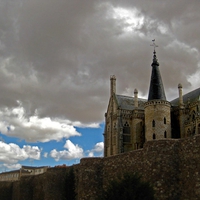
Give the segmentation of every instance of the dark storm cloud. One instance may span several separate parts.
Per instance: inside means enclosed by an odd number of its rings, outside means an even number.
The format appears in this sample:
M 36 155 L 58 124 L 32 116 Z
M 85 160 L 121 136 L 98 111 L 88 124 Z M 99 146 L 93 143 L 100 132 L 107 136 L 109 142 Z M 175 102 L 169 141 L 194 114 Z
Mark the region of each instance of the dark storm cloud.
M 99 122 L 103 120 L 109 96 L 109 76 L 115 74 L 117 78 L 117 93 L 133 94 L 134 88 L 138 89 L 140 95 L 144 96 L 148 93 L 153 50 L 150 46 L 151 40 L 155 38 L 159 46 L 157 54 L 166 91 L 169 98 L 178 94 L 176 87 L 180 81 L 183 85 L 185 90 L 194 87 L 187 78 L 198 71 L 200 45 L 199 40 L 200 31 L 199 20 L 199 1 L 182 1 L 178 0 L 172 1 L 143 1 L 125 0 L 120 2 L 116 1 L 80 0 L 18 0 L 14 2 L 10 0 L 0 0 L 0 49 L 1 55 L 0 64 L 0 89 L 2 94 L 0 100 L 1 107 L 16 107 L 16 100 L 21 101 L 26 111 L 26 115 L 32 115 L 36 112 L 41 117 L 49 117 L 64 118 L 85 123 Z M 132 22 L 128 21 L 129 16 L 120 14 L 119 8 L 127 10 L 133 15 Z M 141 19 L 140 23 L 137 19 Z

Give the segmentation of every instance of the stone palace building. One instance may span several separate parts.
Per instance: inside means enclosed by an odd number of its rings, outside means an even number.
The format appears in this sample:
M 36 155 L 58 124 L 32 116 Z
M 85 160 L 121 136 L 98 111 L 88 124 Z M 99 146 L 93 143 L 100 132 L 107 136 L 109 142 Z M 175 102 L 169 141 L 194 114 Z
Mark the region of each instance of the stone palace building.
M 170 102 L 166 98 L 161 76 L 155 49 L 155 42 L 154 45 L 154 53 L 153 57 L 151 77 L 149 89 L 148 99 L 138 98 L 138 92 L 136 88 L 134 91 L 134 97 L 116 94 L 116 78 L 114 75 L 110 77 L 110 97 L 108 107 L 105 116 L 104 145 L 104 156 L 106 157 L 141 148 L 143 148 L 143 144 L 147 141 L 154 140 L 158 140 L 166 138 L 185 138 L 196 134 L 200 134 L 200 88 L 192 91 L 184 95 L 182 93 L 182 85 L 178 83 L 178 97 Z

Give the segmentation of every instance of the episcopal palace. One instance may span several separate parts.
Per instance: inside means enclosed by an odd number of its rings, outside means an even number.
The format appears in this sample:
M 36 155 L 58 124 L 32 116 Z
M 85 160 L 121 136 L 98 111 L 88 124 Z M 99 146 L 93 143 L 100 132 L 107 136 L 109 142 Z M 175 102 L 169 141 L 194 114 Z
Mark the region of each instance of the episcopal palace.
M 182 85 L 178 83 L 178 97 L 170 102 L 166 98 L 165 93 L 155 49 L 154 46 L 154 53 L 153 57 L 151 77 L 149 89 L 148 99 L 138 98 L 138 90 L 134 89 L 134 97 L 120 95 L 116 93 L 116 78 L 114 75 L 110 77 L 110 97 L 107 111 L 105 114 L 104 147 L 104 156 L 106 157 L 141 148 L 146 141 L 163 139 L 168 138 L 183 138 L 195 135 L 196 134 L 200 134 L 200 88 L 192 91 L 184 95 L 182 93 Z

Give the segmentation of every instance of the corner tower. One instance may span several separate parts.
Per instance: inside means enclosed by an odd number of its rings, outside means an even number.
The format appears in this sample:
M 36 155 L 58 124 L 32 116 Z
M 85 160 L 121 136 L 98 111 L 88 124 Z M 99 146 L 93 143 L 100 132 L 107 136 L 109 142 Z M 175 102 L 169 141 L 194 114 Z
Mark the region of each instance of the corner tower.
M 148 100 L 145 104 L 145 140 L 147 141 L 156 139 L 171 138 L 171 115 L 170 117 L 171 106 L 169 102 L 166 99 L 165 93 L 159 68 L 159 64 L 156 55 L 155 47 L 157 47 L 155 44 L 155 40 L 153 40 L 154 52 L 152 65 L 152 71 L 149 91 Z

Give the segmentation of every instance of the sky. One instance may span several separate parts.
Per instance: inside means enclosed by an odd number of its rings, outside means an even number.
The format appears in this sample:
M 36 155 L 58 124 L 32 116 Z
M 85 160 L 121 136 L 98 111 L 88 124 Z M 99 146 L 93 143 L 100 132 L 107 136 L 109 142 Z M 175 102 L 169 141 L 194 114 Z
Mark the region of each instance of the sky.
M 82 157 L 103 157 L 103 148 L 104 116 L 106 112 L 110 93 L 110 76 L 115 74 L 118 94 L 133 96 L 136 87 L 140 97 L 147 97 L 149 88 L 152 59 L 153 55 L 152 40 L 155 39 L 158 46 L 156 50 L 166 95 L 169 101 L 178 97 L 178 83 L 182 84 L 184 94 L 199 87 L 200 65 L 200 14 L 199 10 L 200 0 L 139 0 L 126 0 L 120 1 L 112 0 L 6 0 L 0 0 L 0 138 L 0 172 L 18 169 L 23 165 L 34 166 L 55 166 L 64 164 L 71 165 L 79 163 Z

